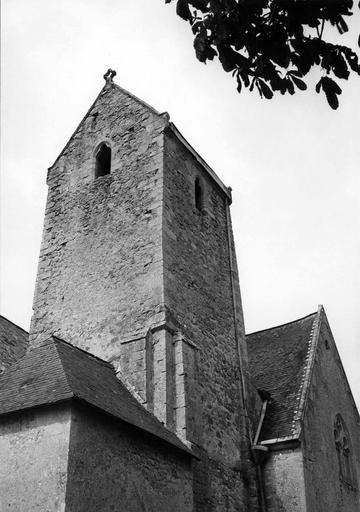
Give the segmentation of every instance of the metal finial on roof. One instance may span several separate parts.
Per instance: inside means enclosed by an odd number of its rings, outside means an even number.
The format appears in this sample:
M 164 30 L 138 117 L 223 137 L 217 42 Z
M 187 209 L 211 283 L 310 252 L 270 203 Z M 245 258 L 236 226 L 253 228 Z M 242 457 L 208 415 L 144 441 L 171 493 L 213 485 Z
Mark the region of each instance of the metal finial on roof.
M 117 75 L 116 71 L 109 68 L 105 74 L 104 73 L 103 77 L 107 83 L 109 83 L 113 82 L 114 75 L 115 76 Z

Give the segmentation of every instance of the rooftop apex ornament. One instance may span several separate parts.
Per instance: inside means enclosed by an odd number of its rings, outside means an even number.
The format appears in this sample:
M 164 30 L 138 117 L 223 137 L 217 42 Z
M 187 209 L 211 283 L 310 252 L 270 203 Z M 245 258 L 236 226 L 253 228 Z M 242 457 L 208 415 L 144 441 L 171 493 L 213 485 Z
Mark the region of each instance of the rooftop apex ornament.
M 115 76 L 117 75 L 116 71 L 109 68 L 105 74 L 104 73 L 103 77 L 107 83 L 109 83 L 113 82 L 114 75 Z

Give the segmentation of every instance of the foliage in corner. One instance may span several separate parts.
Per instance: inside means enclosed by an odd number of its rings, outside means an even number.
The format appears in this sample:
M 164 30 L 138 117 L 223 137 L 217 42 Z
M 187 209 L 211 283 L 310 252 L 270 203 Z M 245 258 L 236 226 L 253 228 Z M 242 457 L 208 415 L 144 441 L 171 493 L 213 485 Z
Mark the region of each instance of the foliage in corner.
M 307 86 L 303 79 L 314 65 L 322 70 L 322 77 L 316 85 L 316 91 L 324 93 L 331 108 L 337 109 L 339 104 L 338 97 L 342 91 L 336 79 L 348 79 L 351 72 L 360 75 L 360 68 L 358 56 L 351 48 L 325 41 L 323 37 L 325 26 L 332 25 L 342 34 L 349 30 L 345 18 L 352 15 L 353 0 L 177 0 L 176 11 L 179 16 L 190 23 L 194 36 L 194 47 L 198 60 L 205 63 L 217 56 L 226 72 L 231 72 L 236 79 L 238 93 L 245 87 L 252 91 L 256 88 L 262 98 L 271 99 L 276 92 L 294 94 L 296 89 L 305 90 Z M 164 0 L 168 4 L 174 0 Z

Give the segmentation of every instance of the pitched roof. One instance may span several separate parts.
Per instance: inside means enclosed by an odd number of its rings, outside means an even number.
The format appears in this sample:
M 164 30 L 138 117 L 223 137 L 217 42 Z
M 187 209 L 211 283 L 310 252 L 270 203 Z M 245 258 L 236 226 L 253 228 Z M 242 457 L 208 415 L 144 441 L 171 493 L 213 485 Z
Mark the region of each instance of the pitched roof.
M 117 84 L 113 82 L 107 82 L 103 87 L 87 112 L 54 162 L 49 169 L 52 168 L 64 153 L 85 120 L 87 118 L 99 99 L 103 94 L 115 91 L 119 91 L 142 105 L 151 112 L 158 116 L 163 116 L 167 126 L 178 140 L 183 144 L 196 160 L 226 195 L 231 203 L 232 199 L 231 188 L 226 186 L 213 170 L 197 152 L 185 138 L 174 124 L 175 123 L 170 122 L 170 115 L 166 112 L 161 113 L 153 107 L 133 94 Z
M 314 326 L 319 313 L 314 313 L 295 321 L 275 327 L 250 334 L 246 336 L 248 348 L 250 371 L 256 388 L 269 393 L 270 398 L 260 435 L 260 441 L 273 440 L 278 440 L 290 437 L 295 438 L 299 433 L 296 421 L 299 417 L 299 410 L 303 405 L 305 388 L 307 384 L 314 338 Z
M 24 330 L 0 315 L 0 372 L 5 368 L 11 365 L 24 355 L 28 346 L 28 333 Z
M 24 357 L 5 371 L 0 377 L 0 415 L 31 408 L 53 404 L 74 398 L 79 399 L 121 420 L 153 435 L 192 455 L 191 451 L 179 440 L 177 436 L 168 430 L 134 398 L 121 381 L 116 377 L 113 367 L 108 363 L 53 336 L 49 341 L 37 348 L 30 349 Z

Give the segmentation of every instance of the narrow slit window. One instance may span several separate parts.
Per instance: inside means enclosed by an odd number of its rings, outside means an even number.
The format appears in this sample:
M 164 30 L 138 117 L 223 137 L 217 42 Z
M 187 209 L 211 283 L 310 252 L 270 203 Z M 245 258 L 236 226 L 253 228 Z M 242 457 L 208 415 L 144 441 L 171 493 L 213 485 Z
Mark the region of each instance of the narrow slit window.
M 103 176 L 110 174 L 111 164 L 111 148 L 104 143 L 102 143 L 99 148 L 96 154 L 95 171 L 95 178 Z
M 201 184 L 199 178 L 196 178 L 195 181 L 195 206 L 197 210 L 201 211 L 203 207 L 203 192 Z

